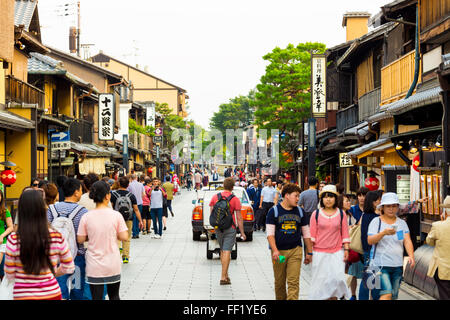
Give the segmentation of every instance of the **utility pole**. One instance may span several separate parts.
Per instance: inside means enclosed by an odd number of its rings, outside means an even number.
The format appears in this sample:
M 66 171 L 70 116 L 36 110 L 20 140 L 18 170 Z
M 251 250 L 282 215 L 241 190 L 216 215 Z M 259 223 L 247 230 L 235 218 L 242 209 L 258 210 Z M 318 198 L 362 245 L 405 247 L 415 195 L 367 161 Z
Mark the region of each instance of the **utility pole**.
M 80 48 L 80 20 L 81 16 L 80 11 L 80 1 L 78 1 L 77 4 L 77 14 L 78 18 L 77 27 L 77 56 L 80 57 L 81 57 Z

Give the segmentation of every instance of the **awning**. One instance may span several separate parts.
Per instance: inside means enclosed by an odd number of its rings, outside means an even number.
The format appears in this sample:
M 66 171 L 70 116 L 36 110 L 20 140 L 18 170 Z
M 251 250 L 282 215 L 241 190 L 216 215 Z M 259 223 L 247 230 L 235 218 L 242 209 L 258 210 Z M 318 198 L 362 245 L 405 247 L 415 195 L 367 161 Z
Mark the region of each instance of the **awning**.
M 316 166 L 319 167 L 325 165 L 336 158 L 336 156 L 332 156 L 317 163 Z
M 52 123 L 56 125 L 63 126 L 61 127 L 69 128 L 69 124 L 59 119 L 52 117 L 53 116 L 42 115 L 41 118 L 42 119 Z
M 354 127 L 351 128 L 344 131 L 344 135 L 355 135 L 363 136 L 367 134 L 368 132 L 368 122 L 364 121 L 364 122 L 354 126 Z
M 442 130 L 442 126 L 432 126 L 434 127 L 430 127 L 414 130 L 395 135 L 390 136 L 390 139 L 394 139 L 398 140 L 400 138 L 404 138 L 409 137 L 415 135 L 426 136 L 428 133 L 433 132 L 441 132 Z
M 106 174 L 106 170 L 105 168 L 106 162 L 109 158 L 85 158 L 83 161 L 78 164 L 79 166 L 79 170 L 80 174 L 85 175 L 91 173 L 89 172 L 94 172 L 97 174 Z
M 440 86 L 419 92 L 418 92 L 407 99 L 403 99 L 390 104 L 386 106 L 386 112 L 391 115 L 399 115 L 417 108 L 428 105 L 441 102 L 440 97 L 440 93 L 442 90 Z
M 386 113 L 385 108 L 384 109 L 382 105 L 381 107 L 379 107 L 383 110 L 369 117 L 367 120 L 370 123 L 379 122 L 379 121 L 387 119 L 392 118 L 392 115 Z
M 373 148 L 372 151 L 377 152 L 381 151 L 385 151 L 386 150 L 394 147 L 394 144 L 392 143 L 388 143 L 384 144 L 378 147 Z
M 373 149 L 386 143 L 386 142 L 390 142 L 388 138 L 382 138 L 368 144 L 367 144 L 355 149 L 347 154 L 349 155 L 347 156 L 355 157 L 360 155 L 368 151 L 373 151 Z
M 0 127 L 9 129 L 17 131 L 24 131 L 24 129 L 34 129 L 35 127 L 34 121 L 32 121 L 8 111 L 0 111 Z
M 100 156 L 104 156 L 109 157 L 111 156 L 111 152 L 104 148 L 93 144 L 84 144 L 78 143 L 71 141 L 71 148 L 77 151 L 82 152 L 86 152 L 87 155 L 93 155 L 97 157 Z

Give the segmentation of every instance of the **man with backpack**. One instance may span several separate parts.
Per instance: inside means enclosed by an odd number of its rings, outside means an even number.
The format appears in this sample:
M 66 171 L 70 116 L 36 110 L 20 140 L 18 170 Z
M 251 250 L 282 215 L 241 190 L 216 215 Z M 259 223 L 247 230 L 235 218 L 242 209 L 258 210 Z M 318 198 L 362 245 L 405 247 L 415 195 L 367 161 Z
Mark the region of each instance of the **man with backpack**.
M 236 241 L 236 226 L 239 226 L 242 241 L 247 239 L 244 231 L 243 222 L 241 214 L 241 204 L 238 198 L 231 193 L 234 187 L 234 182 L 233 178 L 226 178 L 224 181 L 224 189 L 225 190 L 213 196 L 209 204 L 211 213 L 210 220 L 211 225 L 215 227 L 216 234 L 221 250 L 220 256 L 222 267 L 220 285 L 227 285 L 231 283 L 228 272 L 231 257 L 231 253 Z
M 86 250 L 82 244 L 77 244 L 76 236 L 81 218 L 88 211 L 85 207 L 78 205 L 83 193 L 81 182 L 77 179 L 73 178 L 69 178 L 63 183 L 62 190 L 65 196 L 64 201 L 49 206 L 47 213 L 48 220 L 54 228 L 61 233 L 68 243 L 71 252 L 76 266 L 75 273 L 71 275 L 69 274 L 57 277 L 57 280 L 61 289 L 62 298 L 66 300 L 83 300 L 83 296 L 86 284 L 85 281 L 85 254 Z M 75 286 L 72 285 L 74 280 Z
M 126 177 L 119 177 L 119 189 L 111 192 L 111 202 L 114 209 L 122 214 L 127 226 L 129 235 L 128 240 L 122 242 L 122 257 L 123 263 L 129 263 L 130 241 L 131 241 L 133 221 L 133 213 L 135 214 L 139 222 L 139 229 L 143 229 L 143 224 L 141 216 L 137 205 L 137 201 L 135 196 L 130 192 L 127 189 L 129 185 L 129 179 Z
M 270 209 L 266 217 L 267 237 L 271 251 L 273 265 L 275 284 L 275 294 L 277 300 L 298 300 L 299 296 L 299 285 L 300 271 L 302 260 L 302 236 L 305 245 L 307 254 L 304 259 L 305 266 L 312 261 L 312 246 L 307 218 L 302 208 L 297 206 L 301 189 L 295 184 L 288 183 L 282 188 L 282 195 L 283 201 Z M 286 282 L 289 287 L 286 294 Z

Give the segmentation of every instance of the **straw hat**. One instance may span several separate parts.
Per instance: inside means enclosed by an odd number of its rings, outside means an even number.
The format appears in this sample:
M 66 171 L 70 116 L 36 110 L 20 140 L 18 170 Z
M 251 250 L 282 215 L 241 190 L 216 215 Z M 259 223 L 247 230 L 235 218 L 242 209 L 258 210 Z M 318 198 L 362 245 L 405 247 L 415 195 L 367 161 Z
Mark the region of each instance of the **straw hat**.
M 448 195 L 447 195 L 442 205 L 441 203 L 440 206 L 442 208 L 450 208 L 450 196 Z
M 322 190 L 319 195 L 320 199 L 324 193 L 332 193 L 336 195 L 337 196 L 339 196 L 338 191 L 337 193 L 336 186 L 334 185 L 325 185 L 322 189 Z

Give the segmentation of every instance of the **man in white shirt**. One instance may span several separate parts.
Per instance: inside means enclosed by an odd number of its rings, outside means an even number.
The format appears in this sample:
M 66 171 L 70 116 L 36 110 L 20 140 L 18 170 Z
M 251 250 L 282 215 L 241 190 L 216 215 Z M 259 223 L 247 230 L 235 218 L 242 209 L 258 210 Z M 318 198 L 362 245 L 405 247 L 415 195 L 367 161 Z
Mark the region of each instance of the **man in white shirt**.
M 261 215 L 259 223 L 258 224 L 258 231 L 261 226 L 264 233 L 265 232 L 266 226 L 266 216 L 270 208 L 274 207 L 275 200 L 277 200 L 278 196 L 276 190 L 272 185 L 272 181 L 269 177 L 266 182 L 266 186 L 262 189 L 261 194 L 260 204 L 259 208 L 264 210 L 263 211 Z

